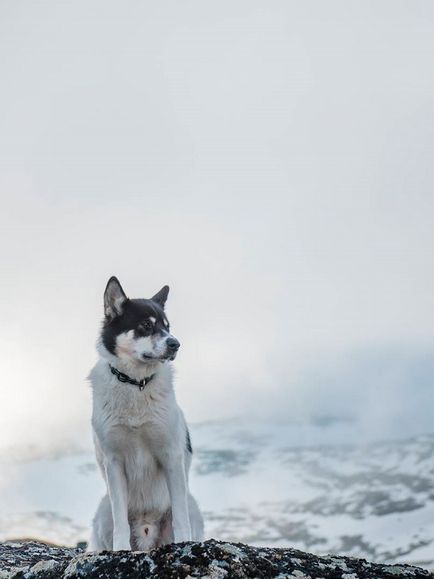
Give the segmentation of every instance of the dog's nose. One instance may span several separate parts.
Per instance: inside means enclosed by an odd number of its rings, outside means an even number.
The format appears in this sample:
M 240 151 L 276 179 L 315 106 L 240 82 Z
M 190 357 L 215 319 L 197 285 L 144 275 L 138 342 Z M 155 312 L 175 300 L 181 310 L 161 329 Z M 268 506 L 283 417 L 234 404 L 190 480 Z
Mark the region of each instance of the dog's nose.
M 170 350 L 175 351 L 179 349 L 180 345 L 180 342 L 175 338 L 172 337 L 168 338 L 166 342 L 167 346 Z

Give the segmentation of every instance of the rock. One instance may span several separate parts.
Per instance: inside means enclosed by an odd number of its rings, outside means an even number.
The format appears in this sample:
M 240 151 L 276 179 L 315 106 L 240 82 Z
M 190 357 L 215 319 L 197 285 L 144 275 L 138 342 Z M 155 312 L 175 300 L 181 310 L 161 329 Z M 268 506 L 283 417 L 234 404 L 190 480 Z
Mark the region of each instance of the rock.
M 362 559 L 337 556 L 319 556 L 292 549 L 267 548 L 209 540 L 202 543 L 184 543 L 169 545 L 148 553 L 136 552 L 106 552 L 99 554 L 85 553 L 79 549 L 57 547 L 32 541 L 0 543 L 0 579 L 136 579 L 144 577 L 166 579 L 190 579 L 196 577 L 207 579 L 257 578 L 296 579 L 405 579 L 434 578 L 434 574 L 426 570 L 408 565 L 386 565 L 370 563 Z

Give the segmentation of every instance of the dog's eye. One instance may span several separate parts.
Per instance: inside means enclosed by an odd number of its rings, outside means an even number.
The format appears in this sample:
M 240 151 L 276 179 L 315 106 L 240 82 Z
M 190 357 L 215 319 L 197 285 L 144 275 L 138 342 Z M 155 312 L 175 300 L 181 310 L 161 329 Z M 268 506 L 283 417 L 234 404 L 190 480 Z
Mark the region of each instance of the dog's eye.
M 143 331 L 144 332 L 148 332 L 152 331 L 153 327 L 153 325 L 151 321 L 150 320 L 146 320 L 143 322 L 138 326 L 139 330 Z

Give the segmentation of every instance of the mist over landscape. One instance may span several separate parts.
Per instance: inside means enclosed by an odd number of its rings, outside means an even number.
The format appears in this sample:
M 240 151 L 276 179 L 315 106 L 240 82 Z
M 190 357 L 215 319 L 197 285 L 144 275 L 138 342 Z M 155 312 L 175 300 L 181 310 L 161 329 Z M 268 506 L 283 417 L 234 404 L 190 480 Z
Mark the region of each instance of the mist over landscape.
M 0 193 L 1 319 L 2 385 L 0 391 L 0 490 L 0 538 L 31 534 L 69 544 L 86 538 L 86 526 L 103 488 L 93 465 L 90 425 L 91 397 L 86 378 L 96 358 L 95 345 L 103 314 L 102 295 L 108 277 L 117 275 L 129 297 L 150 297 L 167 282 L 171 288 L 166 312 L 181 347 L 176 363 L 176 393 L 192 428 L 196 457 L 192 484 L 206 511 L 209 535 L 357 554 L 385 560 L 411 560 L 434 566 L 433 513 L 434 239 L 434 75 L 434 7 L 430 2 L 276 1 L 198 2 L 12 2 L 0 1 Z M 335 488 L 338 480 L 345 500 L 314 489 Z M 225 488 L 220 505 L 215 501 L 215 488 Z M 247 536 L 259 515 L 257 536 Z M 376 479 L 380 495 L 369 494 Z M 348 524 L 361 527 L 349 537 Z

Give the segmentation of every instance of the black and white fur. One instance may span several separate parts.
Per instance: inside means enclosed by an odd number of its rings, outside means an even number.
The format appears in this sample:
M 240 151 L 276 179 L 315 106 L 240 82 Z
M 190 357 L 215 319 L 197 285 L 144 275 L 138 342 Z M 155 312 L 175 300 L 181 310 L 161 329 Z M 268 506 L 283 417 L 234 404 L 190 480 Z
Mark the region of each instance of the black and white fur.
M 175 359 L 179 343 L 170 332 L 169 322 L 163 309 L 170 289 L 165 285 L 152 299 L 128 299 L 116 277 L 112 277 L 107 284 L 104 296 L 105 317 L 98 346 L 100 357 L 90 374 L 93 397 L 92 424 L 97 460 L 107 487 L 107 493 L 100 502 L 94 518 L 88 551 L 115 550 L 147 550 L 167 543 L 203 539 L 203 520 L 197 504 L 188 489 L 188 476 L 192 455 L 190 437 L 184 416 L 176 401 L 172 383 L 171 361 Z M 154 375 L 143 390 L 133 384 L 123 383 L 111 372 L 110 365 L 136 381 Z

